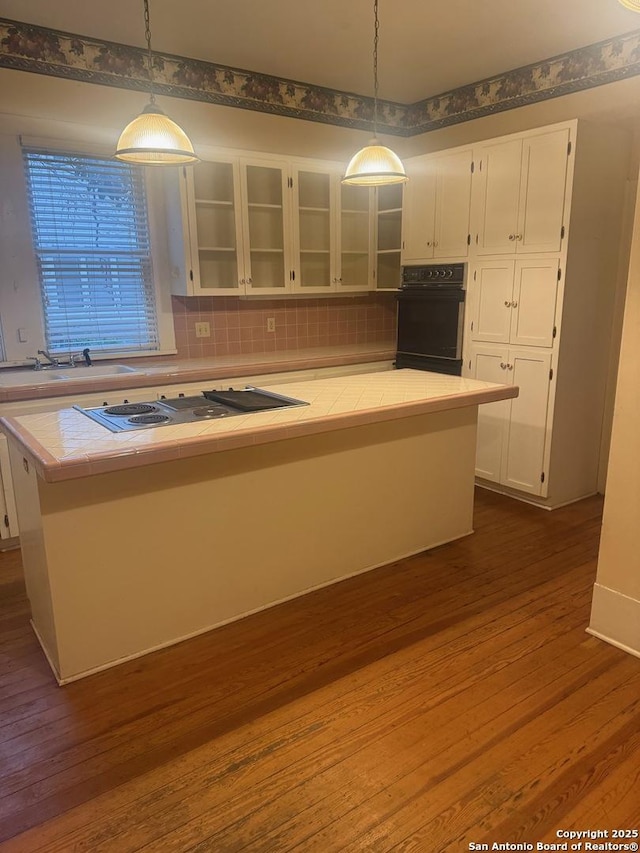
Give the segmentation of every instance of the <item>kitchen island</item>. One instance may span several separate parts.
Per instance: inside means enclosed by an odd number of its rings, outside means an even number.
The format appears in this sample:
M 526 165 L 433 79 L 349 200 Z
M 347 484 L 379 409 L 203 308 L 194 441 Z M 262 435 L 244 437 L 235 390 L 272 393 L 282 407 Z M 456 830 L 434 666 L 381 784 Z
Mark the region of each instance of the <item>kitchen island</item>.
M 309 405 L 197 423 L 113 433 L 75 409 L 0 419 L 9 442 L 21 534 L 24 567 L 33 625 L 55 674 L 61 684 L 184 639 L 311 590 L 472 533 L 477 405 L 516 396 L 518 388 L 411 370 L 403 370 L 264 386 L 268 390 L 306 401 Z

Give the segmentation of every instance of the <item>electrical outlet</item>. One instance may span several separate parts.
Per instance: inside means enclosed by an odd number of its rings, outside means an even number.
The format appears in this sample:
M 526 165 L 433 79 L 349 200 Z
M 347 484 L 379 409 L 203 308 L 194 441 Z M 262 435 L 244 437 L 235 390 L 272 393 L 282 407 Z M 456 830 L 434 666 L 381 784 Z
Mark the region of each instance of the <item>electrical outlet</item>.
M 276 331 L 275 330 L 275 319 L 274 317 L 271 317 L 267 318 L 267 332 L 271 333 Z
M 195 325 L 196 338 L 205 338 L 210 337 L 210 324 L 207 322 L 196 322 Z

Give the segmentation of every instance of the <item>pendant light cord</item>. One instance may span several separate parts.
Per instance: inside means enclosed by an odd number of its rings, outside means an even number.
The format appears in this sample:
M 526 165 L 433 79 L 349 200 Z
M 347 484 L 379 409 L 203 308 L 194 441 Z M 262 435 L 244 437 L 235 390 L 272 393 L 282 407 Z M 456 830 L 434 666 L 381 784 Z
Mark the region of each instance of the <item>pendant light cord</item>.
M 150 86 L 150 100 L 151 104 L 155 104 L 154 88 L 153 65 L 151 42 L 150 20 L 149 9 L 149 4 L 148 0 L 144 0 L 145 37 L 147 44 L 147 60 L 148 74 Z
M 378 6 L 378 0 L 374 0 L 374 37 L 373 60 L 374 84 L 374 138 L 377 138 L 378 108 L 378 53 L 379 31 Z

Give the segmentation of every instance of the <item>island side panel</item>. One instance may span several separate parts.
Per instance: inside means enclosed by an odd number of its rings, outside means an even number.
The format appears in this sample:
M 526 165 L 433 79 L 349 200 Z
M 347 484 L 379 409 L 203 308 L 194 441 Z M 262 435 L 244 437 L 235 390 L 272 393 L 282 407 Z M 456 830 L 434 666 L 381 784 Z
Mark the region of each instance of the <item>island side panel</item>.
M 37 478 L 47 562 L 57 628 L 59 679 L 63 682 L 198 633 L 283 600 L 472 532 L 477 405 L 283 441 L 52 484 Z
M 38 489 L 38 478 L 33 467 L 14 438 L 8 437 L 8 444 L 15 497 L 20 526 L 20 543 L 26 588 L 31 610 L 31 620 L 39 640 L 54 671 L 58 673 L 60 669 L 54 607 L 50 583 L 49 562 L 47 557 Z

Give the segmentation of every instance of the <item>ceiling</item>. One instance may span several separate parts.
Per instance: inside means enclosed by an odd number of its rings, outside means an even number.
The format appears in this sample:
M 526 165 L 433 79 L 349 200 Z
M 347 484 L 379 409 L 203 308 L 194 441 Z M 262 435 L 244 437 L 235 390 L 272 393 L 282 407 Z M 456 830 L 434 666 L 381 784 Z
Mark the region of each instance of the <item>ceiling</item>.
M 380 34 L 379 59 L 380 97 L 408 104 L 537 61 L 640 28 L 640 15 L 624 8 L 617 0 L 485 0 L 481 3 L 466 0 L 379 0 Z M 372 95 L 373 0 L 165 0 L 150 0 L 152 45 L 157 50 L 364 95 Z M 0 16 L 82 35 L 144 47 L 143 0 L 110 0 L 106 2 L 81 0 L 0 0 Z

